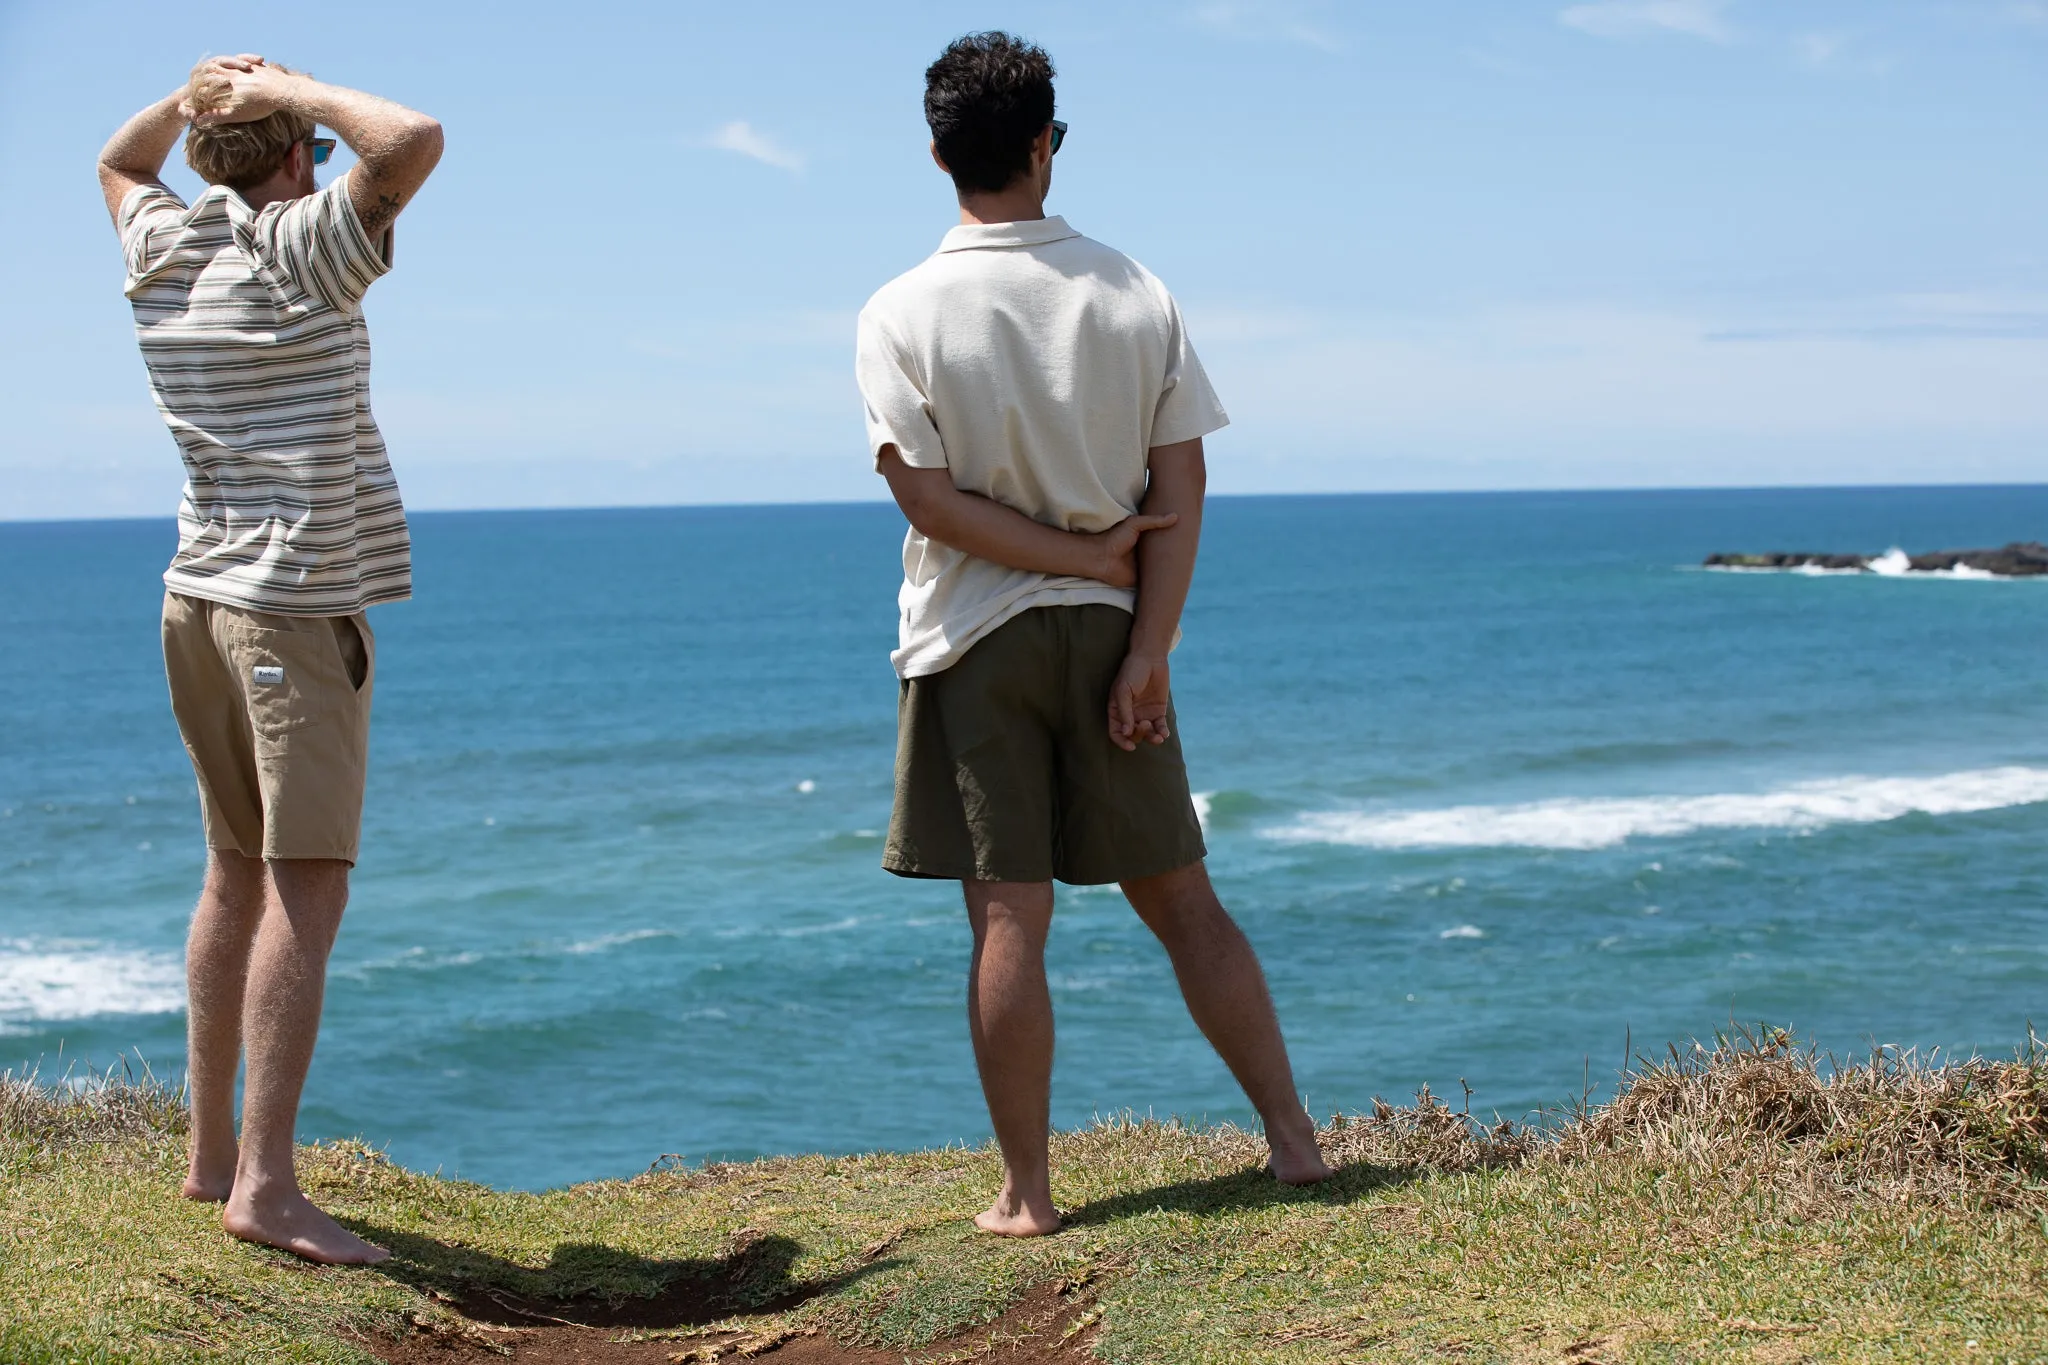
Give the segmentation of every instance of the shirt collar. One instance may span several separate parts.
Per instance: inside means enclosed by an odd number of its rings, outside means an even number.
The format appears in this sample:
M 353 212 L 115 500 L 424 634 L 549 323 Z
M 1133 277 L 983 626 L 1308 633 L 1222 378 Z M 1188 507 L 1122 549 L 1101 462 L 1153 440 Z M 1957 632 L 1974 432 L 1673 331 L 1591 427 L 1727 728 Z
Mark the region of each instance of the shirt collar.
M 1007 223 L 958 225 L 947 232 L 938 250 L 942 252 L 1040 245 L 1081 235 L 1059 215 L 1041 219 Z

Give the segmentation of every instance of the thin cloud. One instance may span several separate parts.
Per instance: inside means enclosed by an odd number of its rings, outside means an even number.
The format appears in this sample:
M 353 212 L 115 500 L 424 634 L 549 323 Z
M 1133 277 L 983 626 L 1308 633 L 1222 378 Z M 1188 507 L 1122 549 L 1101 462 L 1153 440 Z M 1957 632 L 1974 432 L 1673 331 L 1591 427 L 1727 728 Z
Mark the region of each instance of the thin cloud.
M 1867 53 L 1861 48 L 1851 36 L 1839 33 L 1811 32 L 1793 36 L 1792 44 L 1799 57 L 1806 65 L 1816 68 L 1831 68 L 1857 71 L 1873 75 L 1885 75 L 1896 65 L 1891 57 Z
M 1794 43 L 1801 56 L 1810 64 L 1818 66 L 1825 65 L 1835 60 L 1845 49 L 1847 41 L 1842 35 L 1816 32 L 1799 35 L 1794 39 Z
M 1598 0 L 1594 3 L 1572 4 L 1558 14 L 1559 23 L 1604 39 L 1623 39 L 1666 34 L 1677 34 L 1719 43 L 1730 42 L 1734 35 L 1722 15 L 1728 0 Z
M 1295 5 L 1248 2 L 1244 0 L 1213 0 L 1194 9 L 1190 16 L 1197 25 L 1219 35 L 1242 40 L 1274 40 L 1297 43 L 1335 54 L 1343 49 L 1341 41 L 1326 30 L 1307 21 Z
M 791 173 L 801 173 L 805 166 L 805 158 L 742 120 L 735 120 L 720 127 L 706 141 L 706 145 L 715 149 L 732 152 Z

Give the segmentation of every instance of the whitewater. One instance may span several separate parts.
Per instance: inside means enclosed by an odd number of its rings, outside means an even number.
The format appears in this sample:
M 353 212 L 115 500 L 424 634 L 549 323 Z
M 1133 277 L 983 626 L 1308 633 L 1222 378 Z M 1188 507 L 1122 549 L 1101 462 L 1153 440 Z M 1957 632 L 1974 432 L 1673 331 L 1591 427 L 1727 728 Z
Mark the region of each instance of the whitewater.
M 1268 838 L 1291 842 L 1317 842 L 1389 849 L 1476 847 L 1514 847 L 1577 850 L 1611 847 L 1632 839 L 1677 837 L 1701 830 L 1750 828 L 1813 831 L 1832 825 L 1878 823 L 1916 814 L 1935 816 L 1987 811 L 2048 801 L 2048 768 L 2010 766 L 1917 778 L 1852 776 L 1805 782 L 1763 792 L 1627 798 L 1566 798 L 1506 805 L 1467 805 L 1421 810 L 1308 812 L 1289 823 L 1263 831 Z

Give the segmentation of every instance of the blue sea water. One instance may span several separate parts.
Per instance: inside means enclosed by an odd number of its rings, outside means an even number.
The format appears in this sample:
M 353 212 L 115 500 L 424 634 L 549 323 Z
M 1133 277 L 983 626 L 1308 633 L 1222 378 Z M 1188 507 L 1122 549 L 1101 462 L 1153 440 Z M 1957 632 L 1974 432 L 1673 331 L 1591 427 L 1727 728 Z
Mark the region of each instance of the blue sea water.
M 1881 1042 L 2007 1052 L 2048 1010 L 2048 583 L 1714 573 L 1695 567 L 1713 549 L 1936 549 L 2042 536 L 2048 487 L 1216 499 L 1174 681 L 1219 887 L 1262 953 L 1308 1100 L 1319 1112 L 1467 1080 L 1476 1111 L 1520 1115 L 1611 1080 L 1625 1052 L 1763 1020 L 1845 1051 Z M 639 1172 L 654 1158 L 925 1146 L 987 1135 L 962 1013 L 968 936 L 954 889 L 883 874 L 896 688 L 889 667 L 901 522 L 889 506 L 418 515 L 416 602 L 377 610 L 380 670 L 366 840 L 301 1121 L 306 1138 L 360 1135 L 406 1164 L 521 1188 Z M 63 1069 L 139 1055 L 163 1076 L 182 1064 L 181 934 L 202 863 L 193 784 L 167 707 L 155 634 L 170 523 L 0 524 L 0 688 L 0 1067 Z M 1181 1010 L 1164 958 L 1113 892 L 1062 890 L 1050 961 L 1059 1020 L 1055 1121 L 1123 1110 L 1244 1120 L 1244 1103 Z

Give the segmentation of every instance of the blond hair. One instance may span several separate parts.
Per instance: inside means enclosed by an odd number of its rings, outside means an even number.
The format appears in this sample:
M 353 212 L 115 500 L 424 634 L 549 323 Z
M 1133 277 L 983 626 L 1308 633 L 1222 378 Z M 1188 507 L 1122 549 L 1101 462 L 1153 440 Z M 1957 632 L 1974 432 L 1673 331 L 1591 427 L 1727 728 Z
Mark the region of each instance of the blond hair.
M 263 182 L 283 165 L 292 147 L 313 135 L 315 122 L 298 112 L 281 108 L 258 120 L 189 128 L 186 138 L 185 153 L 187 164 L 206 181 L 241 191 Z M 185 100 L 196 115 L 219 107 L 229 90 L 229 80 L 206 60 L 192 70 Z M 288 75 L 303 74 L 276 63 L 267 63 L 274 69 Z

